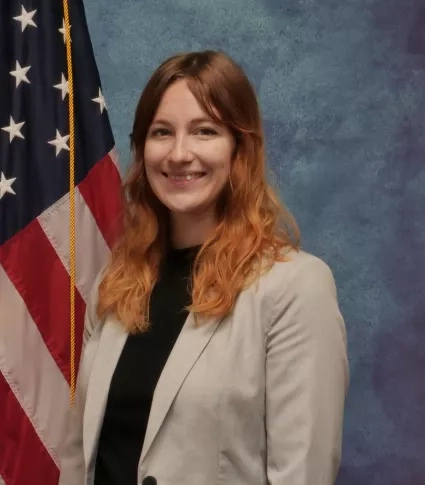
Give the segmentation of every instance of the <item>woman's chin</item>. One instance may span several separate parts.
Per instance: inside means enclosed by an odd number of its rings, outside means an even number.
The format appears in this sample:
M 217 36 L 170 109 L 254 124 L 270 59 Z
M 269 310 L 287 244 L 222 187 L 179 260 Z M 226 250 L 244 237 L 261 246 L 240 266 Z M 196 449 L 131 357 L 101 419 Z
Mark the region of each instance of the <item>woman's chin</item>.
M 185 196 L 167 198 L 169 197 L 162 198 L 162 202 L 165 207 L 172 213 L 181 214 L 186 214 L 199 213 L 204 211 L 209 205 L 207 200 L 199 200 L 199 198 L 189 197 Z

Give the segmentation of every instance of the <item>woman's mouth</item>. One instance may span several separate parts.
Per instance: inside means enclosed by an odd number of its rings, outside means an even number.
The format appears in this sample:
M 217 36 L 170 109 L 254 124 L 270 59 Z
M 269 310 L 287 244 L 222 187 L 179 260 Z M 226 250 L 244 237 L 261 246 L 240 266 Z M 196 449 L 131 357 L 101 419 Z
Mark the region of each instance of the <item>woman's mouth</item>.
M 162 174 L 173 182 L 178 183 L 185 183 L 198 180 L 206 175 L 206 172 L 194 172 L 179 174 L 174 174 L 162 172 L 164 173 Z

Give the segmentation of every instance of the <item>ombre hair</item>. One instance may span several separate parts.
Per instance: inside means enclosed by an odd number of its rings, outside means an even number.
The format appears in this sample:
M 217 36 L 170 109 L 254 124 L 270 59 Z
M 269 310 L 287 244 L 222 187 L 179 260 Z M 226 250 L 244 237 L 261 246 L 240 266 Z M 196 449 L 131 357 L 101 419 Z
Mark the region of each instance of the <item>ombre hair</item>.
M 198 322 L 210 316 L 224 317 L 231 311 L 240 292 L 271 267 L 275 261 L 284 261 L 286 250 L 299 248 L 299 233 L 296 223 L 285 207 L 279 201 L 266 178 L 264 137 L 257 99 L 252 86 L 241 68 L 223 52 L 206 51 L 180 54 L 168 59 L 153 73 L 144 90 L 137 105 L 131 138 L 134 159 L 123 187 L 124 223 L 122 235 L 112 251 L 110 264 L 106 267 L 100 286 L 97 311 L 100 318 L 112 312 L 129 332 L 146 331 L 149 325 L 149 306 L 151 294 L 158 278 L 160 265 L 169 245 L 169 212 L 154 194 L 147 180 L 143 158 L 147 134 L 163 95 L 169 86 L 182 78 L 199 103 L 213 120 L 226 126 L 234 136 L 236 145 L 228 182 L 217 204 L 218 224 L 214 233 L 202 246 L 195 259 L 191 284 L 192 304 L 188 309 L 194 313 Z

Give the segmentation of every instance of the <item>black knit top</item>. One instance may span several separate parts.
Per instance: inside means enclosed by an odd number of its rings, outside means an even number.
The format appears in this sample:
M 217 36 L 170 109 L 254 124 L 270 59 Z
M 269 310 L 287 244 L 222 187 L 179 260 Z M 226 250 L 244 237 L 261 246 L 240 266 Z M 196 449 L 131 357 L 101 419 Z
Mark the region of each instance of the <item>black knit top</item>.
M 152 293 L 150 304 L 150 315 L 151 327 L 147 333 L 129 335 L 112 378 L 102 427 L 99 440 L 95 472 L 95 485 L 137 485 L 137 470 L 147 426 L 154 391 L 160 375 L 187 317 L 188 313 L 185 309 L 191 302 L 190 286 L 192 266 L 198 247 L 170 250 L 161 267 L 159 280 Z

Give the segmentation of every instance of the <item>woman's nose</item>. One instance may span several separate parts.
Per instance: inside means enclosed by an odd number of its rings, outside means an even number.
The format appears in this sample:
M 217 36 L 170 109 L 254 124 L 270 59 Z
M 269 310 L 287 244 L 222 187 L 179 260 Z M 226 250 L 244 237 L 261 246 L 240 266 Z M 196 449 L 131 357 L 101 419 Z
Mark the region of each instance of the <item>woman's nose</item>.
M 177 163 L 187 162 L 192 160 L 192 156 L 189 147 L 189 142 L 188 137 L 184 135 L 174 137 L 173 144 L 170 154 L 170 161 Z

